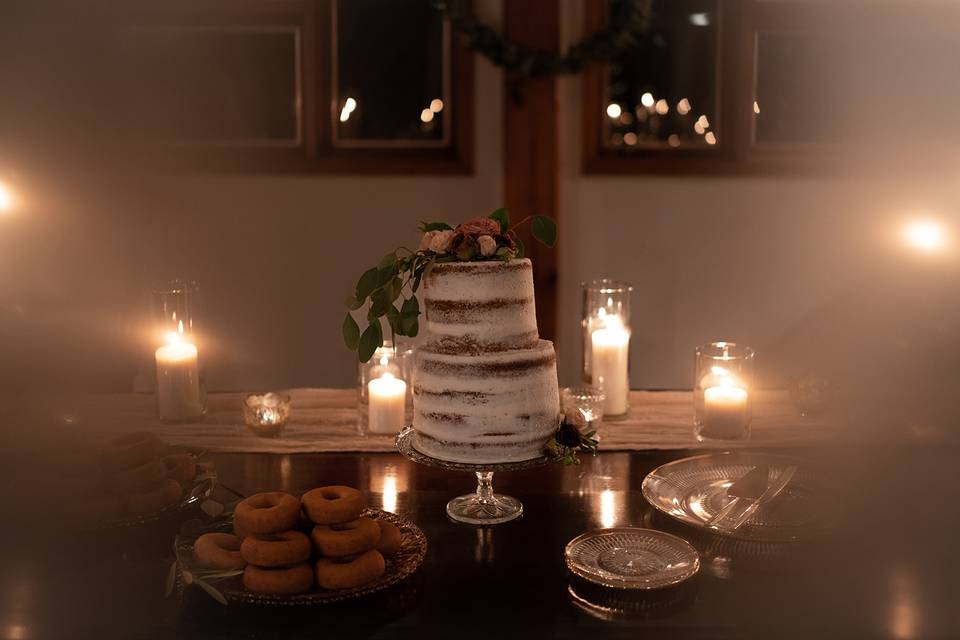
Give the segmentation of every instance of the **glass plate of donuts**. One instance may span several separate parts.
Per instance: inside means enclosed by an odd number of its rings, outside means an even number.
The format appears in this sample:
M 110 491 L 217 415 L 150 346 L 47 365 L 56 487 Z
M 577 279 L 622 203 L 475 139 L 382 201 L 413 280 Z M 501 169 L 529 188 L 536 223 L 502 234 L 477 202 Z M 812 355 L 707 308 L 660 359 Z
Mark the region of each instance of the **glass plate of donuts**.
M 255 593 L 245 588 L 242 579 L 242 571 L 211 572 L 198 564 L 194 557 L 194 544 L 201 535 L 208 533 L 233 533 L 234 529 L 232 514 L 204 524 L 193 521 L 184 524 L 175 542 L 176 559 L 175 572 L 176 588 L 181 591 L 190 583 L 196 583 L 223 604 L 232 603 L 275 606 L 312 606 L 355 599 L 385 590 L 401 582 L 416 572 L 425 559 L 427 547 L 426 537 L 417 525 L 406 519 L 392 513 L 373 508 L 363 509 L 361 517 L 389 522 L 399 528 L 401 540 L 399 550 L 385 558 L 385 571 L 378 578 L 361 586 L 347 589 L 324 589 L 315 584 L 308 592 L 293 594 L 273 594 Z

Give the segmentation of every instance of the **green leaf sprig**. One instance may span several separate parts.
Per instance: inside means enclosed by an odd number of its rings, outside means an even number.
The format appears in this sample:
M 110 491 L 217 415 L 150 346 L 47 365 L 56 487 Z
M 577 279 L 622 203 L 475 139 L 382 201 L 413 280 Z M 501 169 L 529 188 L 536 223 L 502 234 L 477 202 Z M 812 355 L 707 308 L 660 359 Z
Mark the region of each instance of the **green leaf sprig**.
M 487 234 L 494 240 L 496 246 L 461 225 L 455 228 L 444 222 L 422 222 L 418 229 L 425 234 L 439 233 L 446 235 L 450 245 L 440 252 L 423 247 L 415 251 L 402 247 L 385 255 L 378 264 L 363 273 L 356 284 L 354 294 L 346 299 L 347 312 L 342 325 L 342 333 L 345 345 L 352 351 L 357 351 L 359 362 L 368 362 L 378 348 L 384 345 L 382 318 L 386 318 L 394 343 L 397 336 L 416 337 L 419 331 L 420 308 L 416 295 L 426 271 L 430 264 L 459 261 L 508 261 L 524 257 L 525 250 L 515 228 L 531 220 L 531 231 L 534 238 L 549 247 L 555 246 L 557 238 L 556 222 L 545 216 L 529 216 L 511 228 L 508 211 L 501 207 L 487 217 L 498 224 L 486 223 L 480 225 L 491 229 Z M 360 309 L 367 305 L 366 326 L 362 331 L 352 312 Z M 481 246 L 482 242 L 488 243 L 487 251 Z

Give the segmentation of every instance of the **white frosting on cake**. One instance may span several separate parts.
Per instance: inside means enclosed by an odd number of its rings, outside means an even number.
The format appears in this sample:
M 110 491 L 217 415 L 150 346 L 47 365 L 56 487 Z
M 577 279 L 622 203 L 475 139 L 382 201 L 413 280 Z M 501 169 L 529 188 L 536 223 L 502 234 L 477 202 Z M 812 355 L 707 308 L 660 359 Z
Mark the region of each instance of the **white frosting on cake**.
M 508 262 L 457 262 L 434 264 L 425 276 L 423 298 L 425 310 L 425 328 L 437 351 L 452 353 L 476 353 L 533 347 L 538 339 L 531 262 L 527 259 Z
M 442 459 L 462 462 L 491 463 L 527 460 L 540 455 L 559 422 L 559 401 L 554 344 L 538 338 L 533 293 L 532 270 L 529 259 L 508 262 L 436 263 L 426 277 L 424 296 L 428 342 L 417 352 L 414 388 L 414 426 L 417 432 L 416 447 L 425 454 Z

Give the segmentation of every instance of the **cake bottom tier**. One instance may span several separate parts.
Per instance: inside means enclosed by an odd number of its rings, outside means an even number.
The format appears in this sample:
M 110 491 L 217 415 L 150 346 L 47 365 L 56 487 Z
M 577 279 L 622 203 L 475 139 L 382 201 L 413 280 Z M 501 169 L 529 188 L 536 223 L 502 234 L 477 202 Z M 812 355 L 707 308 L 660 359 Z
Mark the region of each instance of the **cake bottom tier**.
M 484 464 L 524 461 L 541 456 L 545 446 L 554 433 L 559 423 L 559 403 L 555 353 L 552 342 L 541 340 L 534 348 L 479 355 L 453 355 L 433 352 L 428 347 L 418 351 L 414 390 L 414 426 L 417 432 L 414 444 L 424 454 L 447 461 Z

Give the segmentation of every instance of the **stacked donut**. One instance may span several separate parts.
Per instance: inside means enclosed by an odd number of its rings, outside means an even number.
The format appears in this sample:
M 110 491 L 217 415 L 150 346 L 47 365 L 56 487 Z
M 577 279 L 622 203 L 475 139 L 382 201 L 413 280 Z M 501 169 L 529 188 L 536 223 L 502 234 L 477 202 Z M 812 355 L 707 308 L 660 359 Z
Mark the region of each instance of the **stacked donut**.
M 200 536 L 194 544 L 194 558 L 202 566 L 218 569 L 243 569 L 243 584 L 249 591 L 267 594 L 297 594 L 310 590 L 315 584 L 324 589 L 341 589 L 357 587 L 377 579 L 385 572 L 384 555 L 390 556 L 401 549 L 401 531 L 391 523 L 360 516 L 367 504 L 362 493 L 349 487 L 333 486 L 308 491 L 301 500 L 282 492 L 259 493 L 242 501 L 234 511 L 234 534 L 210 533 Z
M 83 476 L 87 482 L 80 485 L 85 488 L 77 500 L 67 506 L 67 516 L 74 521 L 93 522 L 128 515 L 149 515 L 179 501 L 183 492 L 182 484 L 191 482 L 196 474 L 196 465 L 193 457 L 185 452 L 163 456 L 164 444 L 155 434 L 143 432 L 122 435 L 108 440 L 96 457 L 92 459 Z

